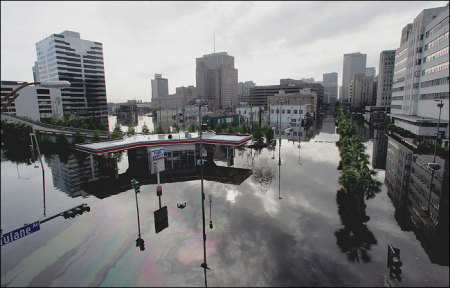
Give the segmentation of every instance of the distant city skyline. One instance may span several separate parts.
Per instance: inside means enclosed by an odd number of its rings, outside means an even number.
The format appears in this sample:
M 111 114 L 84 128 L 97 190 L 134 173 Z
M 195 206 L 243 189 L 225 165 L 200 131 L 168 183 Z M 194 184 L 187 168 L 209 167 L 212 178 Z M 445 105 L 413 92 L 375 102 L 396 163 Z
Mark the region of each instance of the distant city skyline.
M 133 99 L 151 102 L 151 81 L 157 73 L 168 79 L 169 94 L 175 93 L 175 87 L 196 85 L 195 70 L 197 58 L 214 52 L 226 52 L 234 57 L 239 82 L 252 81 L 257 85 L 276 85 L 284 78 L 298 79 L 314 77 L 315 81 L 321 81 L 323 74 L 337 72 L 339 86 L 342 82 L 343 54 L 359 52 L 367 55 L 367 67 L 375 67 L 378 75 L 379 56 L 382 51 L 399 48 L 402 28 L 412 21 L 423 10 L 447 5 L 448 1 L 442 1 L 306 2 L 133 2 L 39 2 L 1 1 L 1 81 L 33 81 L 32 67 L 37 58 L 35 44 L 51 34 L 58 33 L 68 30 L 80 33 L 82 39 L 103 43 L 107 102 L 124 102 Z

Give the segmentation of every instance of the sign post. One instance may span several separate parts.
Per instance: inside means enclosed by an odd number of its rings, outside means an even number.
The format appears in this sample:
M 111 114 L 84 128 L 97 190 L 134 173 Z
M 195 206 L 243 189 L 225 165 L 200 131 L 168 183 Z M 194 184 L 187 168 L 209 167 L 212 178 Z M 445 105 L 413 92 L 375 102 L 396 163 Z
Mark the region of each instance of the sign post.
M 151 158 L 150 159 L 150 168 L 151 174 L 157 174 L 157 195 L 159 198 L 159 206 L 161 210 L 161 200 L 160 196 L 162 195 L 162 187 L 160 184 L 160 172 L 165 170 L 164 155 L 164 150 L 161 146 L 160 148 L 150 149 Z

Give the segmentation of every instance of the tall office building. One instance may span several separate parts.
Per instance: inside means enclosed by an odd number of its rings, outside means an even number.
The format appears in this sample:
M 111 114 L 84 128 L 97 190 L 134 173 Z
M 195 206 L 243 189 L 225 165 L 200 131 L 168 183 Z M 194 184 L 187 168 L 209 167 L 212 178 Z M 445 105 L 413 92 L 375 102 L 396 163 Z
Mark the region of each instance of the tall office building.
M 374 105 L 375 100 L 374 85 L 374 77 L 363 74 L 355 74 L 351 83 L 351 106 L 355 108 L 364 108 L 365 106 L 369 106 Z
M 367 67 L 365 71 L 366 76 L 369 76 L 375 78 L 376 74 L 376 68 L 374 67 Z
M 225 52 L 207 54 L 200 58 L 196 58 L 196 84 L 198 91 L 199 98 L 208 100 L 208 101 L 214 108 L 224 109 L 231 106 L 235 106 L 238 102 L 238 70 L 234 68 L 234 57 L 230 56 Z
M 36 43 L 37 59 L 33 68 L 35 81 L 51 81 L 66 80 L 70 82 L 71 87 L 61 90 L 62 105 L 64 114 L 69 114 L 74 117 L 79 117 L 96 122 L 101 121 L 108 128 L 108 115 L 102 43 L 81 39 L 79 32 L 67 31 L 57 34 L 53 34 L 42 40 Z
M 380 53 L 379 66 L 379 70 L 377 88 L 377 95 L 376 106 L 382 106 L 386 107 L 386 106 L 390 105 L 392 90 L 393 75 L 394 71 L 395 55 L 395 50 L 385 50 Z
M 448 146 L 449 96 L 449 58 L 448 54 L 449 46 L 449 7 L 447 6 L 423 10 L 415 19 L 413 23 L 405 26 L 402 31 L 400 46 L 396 51 L 391 102 L 391 116 L 394 120 L 394 124 L 413 133 L 421 138 L 428 138 L 434 140 L 436 136 L 438 122 L 439 122 L 444 146 Z M 441 110 L 436 105 L 442 101 L 443 105 Z
M 324 88 L 324 102 L 329 104 L 333 104 L 336 102 L 338 95 L 338 74 L 337 72 L 333 72 L 331 73 L 327 73 L 323 74 L 323 79 L 322 84 Z
M 164 98 L 168 96 L 168 79 L 164 78 L 162 78 L 162 74 L 155 74 L 155 79 L 151 79 L 152 95 L 152 100 L 155 100 L 159 98 Z
M 252 88 L 256 86 L 254 82 L 252 81 L 248 81 L 244 82 L 239 82 L 238 85 L 238 101 L 241 102 L 249 102 L 250 100 L 250 88 Z
M 344 54 L 343 66 L 342 83 L 342 92 L 339 99 L 343 102 L 350 102 L 349 95 L 350 83 L 352 80 L 355 74 L 366 74 L 366 62 L 367 56 L 366 54 L 362 54 L 360 52 L 356 53 Z

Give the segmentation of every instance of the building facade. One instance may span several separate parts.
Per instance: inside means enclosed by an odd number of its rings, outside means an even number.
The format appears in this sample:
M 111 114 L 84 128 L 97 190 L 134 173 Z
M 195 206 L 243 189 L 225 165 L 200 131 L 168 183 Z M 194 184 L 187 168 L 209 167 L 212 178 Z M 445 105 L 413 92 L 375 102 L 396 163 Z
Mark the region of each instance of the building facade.
M 20 97 L 17 97 L 13 103 L 9 105 L 4 114 L 27 117 L 33 120 L 40 121 L 44 119 L 52 118 L 63 119 L 63 109 L 60 89 L 52 88 L 45 88 L 37 86 L 28 86 L 20 89 Z M 2 98 L 20 86 L 28 82 L 6 81 L 1 81 L 1 94 Z M 2 105 L 6 104 L 6 100 Z
M 414 22 L 407 25 L 403 28 L 401 36 L 400 47 L 396 50 L 391 102 L 391 111 L 390 115 L 393 119 L 395 125 L 407 130 L 422 138 L 435 139 L 438 128 L 442 134 L 443 143 L 448 146 L 449 96 L 449 58 L 448 54 L 449 44 L 449 7 L 447 6 L 423 10 L 414 20 Z M 442 110 L 436 105 L 442 103 Z
M 367 54 L 356 53 L 344 54 L 343 63 L 342 86 L 342 92 L 340 96 L 340 102 L 350 102 L 350 95 L 349 97 L 350 84 L 355 74 L 366 74 L 366 64 Z
M 394 71 L 395 57 L 395 50 L 385 50 L 380 53 L 379 66 L 379 70 L 377 88 L 377 95 L 376 106 L 386 107 L 390 105 L 392 90 L 393 75 Z
M 338 74 L 337 72 L 333 72 L 331 73 L 327 73 L 323 74 L 323 79 L 322 84 L 324 88 L 324 103 L 327 103 L 332 105 L 336 102 L 338 95 Z
M 250 99 L 250 88 L 252 88 L 256 86 L 254 82 L 252 81 L 246 81 L 244 82 L 239 82 L 238 85 L 238 101 L 241 102 L 246 102 L 248 103 Z
M 374 82 L 372 76 L 367 76 L 364 74 L 354 74 L 351 85 L 351 95 L 350 102 L 352 107 L 357 108 L 362 108 L 366 106 L 370 106 L 375 104 L 376 95 L 374 92 Z
M 155 79 L 151 79 L 152 97 L 152 101 L 158 99 L 164 98 L 168 96 L 168 79 L 164 78 L 162 78 L 162 74 L 155 74 Z
M 198 92 L 199 98 L 206 99 L 212 108 L 219 109 L 223 109 L 234 106 L 238 103 L 238 71 L 234 66 L 234 57 L 229 55 L 225 52 L 207 54 L 200 58 L 196 58 L 196 85 Z
M 106 88 L 104 71 L 103 50 L 102 43 L 81 39 L 79 32 L 67 31 L 57 34 L 53 34 L 42 40 L 36 43 L 37 60 L 33 68 L 35 81 L 51 81 L 68 80 L 72 85 L 68 88 L 61 90 L 61 95 L 63 110 L 64 114 L 69 114 L 73 117 L 78 117 L 95 122 L 101 121 L 108 128 L 108 118 Z

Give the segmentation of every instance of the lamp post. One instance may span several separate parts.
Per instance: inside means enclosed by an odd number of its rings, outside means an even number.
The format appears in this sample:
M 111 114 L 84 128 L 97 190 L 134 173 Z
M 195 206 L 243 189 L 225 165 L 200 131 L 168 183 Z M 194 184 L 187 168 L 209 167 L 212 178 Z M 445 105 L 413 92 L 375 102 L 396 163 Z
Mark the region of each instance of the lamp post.
M 434 148 L 433 163 L 434 165 L 435 164 L 437 148 L 437 144 L 439 135 L 440 134 L 439 131 L 440 122 L 441 110 L 444 105 L 442 101 L 443 100 L 436 100 L 434 101 L 439 101 L 441 102 L 437 104 L 438 109 L 439 107 L 438 122 L 436 136 L 436 137 Z M 433 184 L 434 174 L 436 167 L 437 166 L 433 165 L 434 166 L 430 168 L 432 169 L 430 185 L 429 193 L 428 198 L 428 203 L 427 210 L 426 210 L 429 216 L 431 216 L 430 207 L 431 200 L 431 196 Z
M 205 213 L 204 202 L 205 198 L 204 189 L 203 177 L 204 179 L 202 148 L 202 125 L 201 108 L 203 104 L 200 98 L 196 100 L 196 102 L 199 107 L 199 129 L 200 151 L 200 157 L 201 183 L 201 187 L 202 219 L 203 243 L 204 257 L 204 261 L 201 265 L 202 268 L 204 268 L 205 274 L 205 286 L 207 286 L 206 273 L 206 269 L 209 269 L 206 262 L 206 243 L 205 222 Z
M 285 101 L 281 101 L 280 104 L 280 113 L 279 132 L 279 160 L 278 164 L 279 168 L 279 200 L 281 200 L 282 199 L 281 194 L 281 159 L 281 126 L 282 128 L 281 121 L 281 115 L 282 109 L 281 109 L 284 102 Z
M 25 87 L 33 85 L 41 86 L 47 88 L 58 88 L 62 89 L 63 88 L 70 87 L 70 82 L 66 81 L 43 81 L 41 82 L 35 82 L 27 83 L 23 84 L 5 96 L 1 99 L 1 103 L 7 100 L 9 101 L 3 105 L 2 104 L 1 112 L 3 113 L 6 109 L 7 107 L 11 105 L 20 94 L 16 93 L 20 90 Z M 9 97 L 13 97 L 12 98 L 8 100 Z

